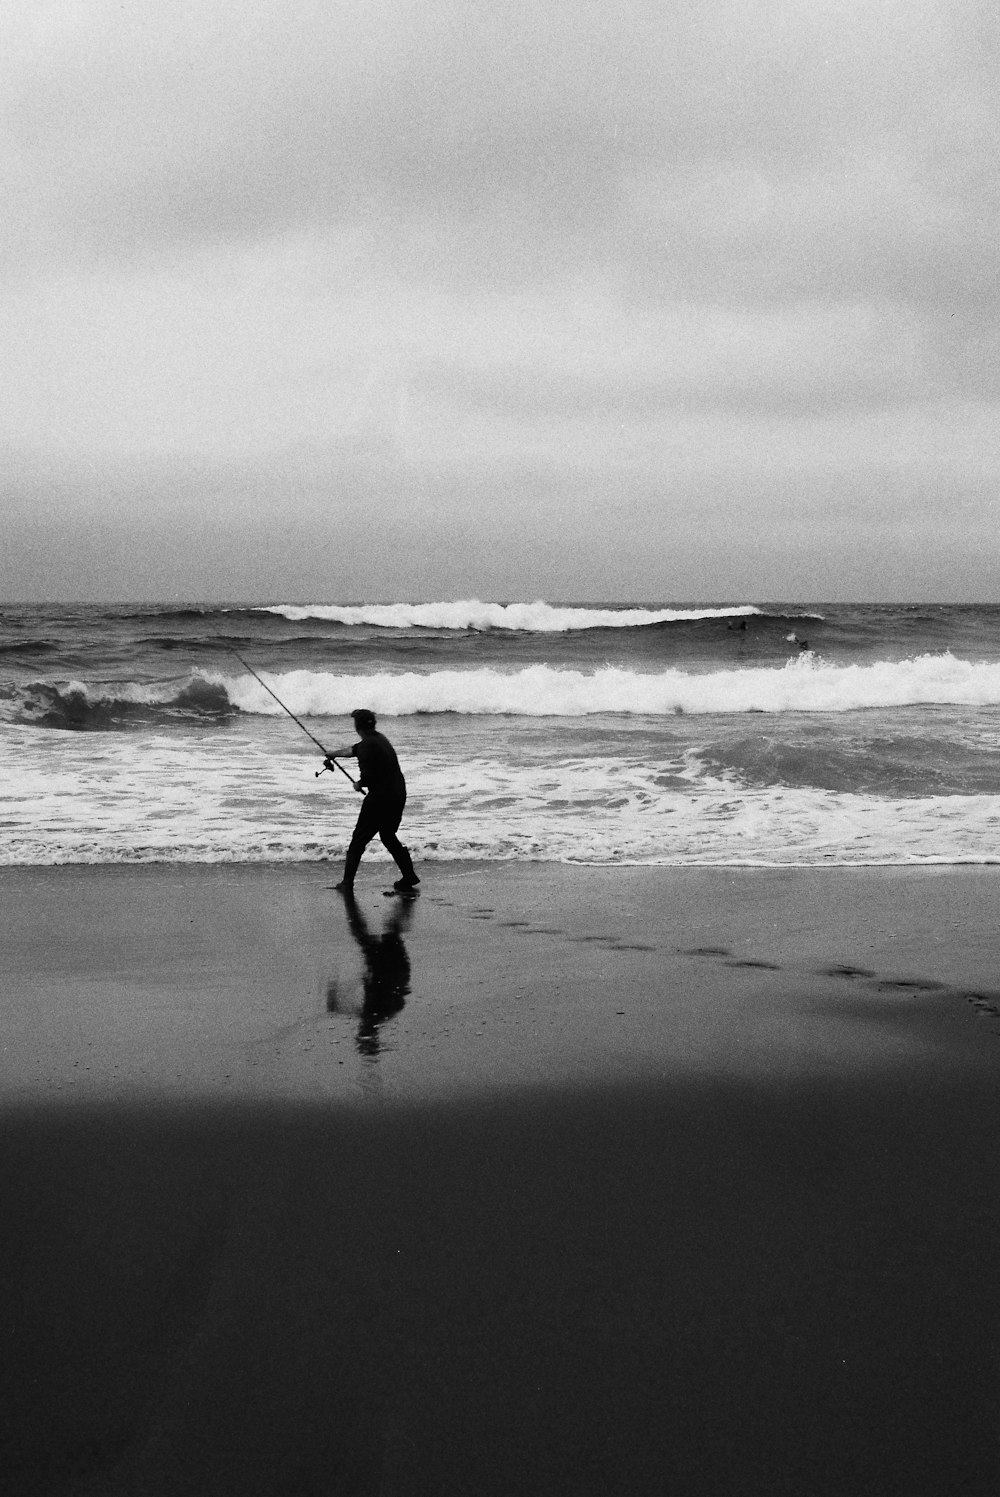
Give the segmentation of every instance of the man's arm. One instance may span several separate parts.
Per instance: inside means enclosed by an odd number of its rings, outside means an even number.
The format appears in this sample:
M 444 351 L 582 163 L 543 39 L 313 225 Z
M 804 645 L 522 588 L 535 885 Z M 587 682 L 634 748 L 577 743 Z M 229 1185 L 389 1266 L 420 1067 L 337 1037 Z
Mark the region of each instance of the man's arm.
M 331 752 L 324 760 L 324 767 L 329 770 L 334 769 L 336 760 L 354 757 L 355 753 L 355 746 L 339 748 Z M 360 779 L 352 780 L 355 790 L 363 793 L 364 787 Z

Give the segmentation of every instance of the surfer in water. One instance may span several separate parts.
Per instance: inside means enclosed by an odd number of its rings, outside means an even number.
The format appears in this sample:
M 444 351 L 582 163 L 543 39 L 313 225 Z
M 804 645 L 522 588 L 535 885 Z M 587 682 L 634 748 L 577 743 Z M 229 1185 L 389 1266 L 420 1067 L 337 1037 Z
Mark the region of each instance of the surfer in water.
M 334 888 L 344 893 L 352 890 L 356 873 L 365 849 L 377 834 L 397 865 L 402 876 L 393 884 L 398 892 L 414 890 L 420 881 L 414 870 L 408 849 L 399 841 L 397 834 L 406 802 L 406 785 L 393 745 L 377 728 L 375 714 L 368 709 L 356 709 L 351 715 L 361 739 L 352 746 L 332 752 L 324 761 L 326 768 L 332 769 L 337 759 L 354 757 L 358 760 L 359 776 L 354 788 L 366 793 L 346 856 L 343 878 Z

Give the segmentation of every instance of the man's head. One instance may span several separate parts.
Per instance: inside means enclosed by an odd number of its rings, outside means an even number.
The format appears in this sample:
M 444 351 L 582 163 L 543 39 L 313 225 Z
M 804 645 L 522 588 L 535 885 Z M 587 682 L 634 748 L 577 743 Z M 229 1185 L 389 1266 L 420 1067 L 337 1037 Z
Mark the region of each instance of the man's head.
M 376 716 L 370 709 L 355 709 L 351 714 L 356 731 L 363 733 L 369 733 L 374 731 L 376 727 Z

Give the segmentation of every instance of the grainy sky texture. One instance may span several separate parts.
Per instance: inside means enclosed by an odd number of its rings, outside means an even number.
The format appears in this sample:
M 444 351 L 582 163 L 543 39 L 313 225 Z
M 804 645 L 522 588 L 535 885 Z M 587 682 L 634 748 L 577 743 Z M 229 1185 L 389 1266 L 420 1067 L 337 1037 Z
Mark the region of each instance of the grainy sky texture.
M 9 598 L 409 598 L 692 599 L 1000 599 L 999 12 L 994 0 L 600 0 L 54 0 L 5 4 L 0 71 L 2 216 L 0 443 L 6 468 L 0 594 Z

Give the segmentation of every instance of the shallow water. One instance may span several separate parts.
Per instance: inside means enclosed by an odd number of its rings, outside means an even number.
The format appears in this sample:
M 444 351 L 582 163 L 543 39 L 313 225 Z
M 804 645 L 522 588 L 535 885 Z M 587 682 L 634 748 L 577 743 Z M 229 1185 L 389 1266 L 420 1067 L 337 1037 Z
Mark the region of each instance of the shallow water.
M 400 752 L 410 789 L 404 833 L 418 858 L 516 858 L 672 864 L 825 864 L 996 861 L 1000 834 L 1000 608 L 906 605 L 505 605 L 468 602 L 423 605 L 95 606 L 5 607 L 0 625 L 0 861 L 6 863 L 295 860 L 341 855 L 353 823 L 357 799 L 341 776 L 321 776 L 318 746 L 351 740 L 350 709 L 370 705 Z M 294 724 L 249 668 L 302 720 Z

